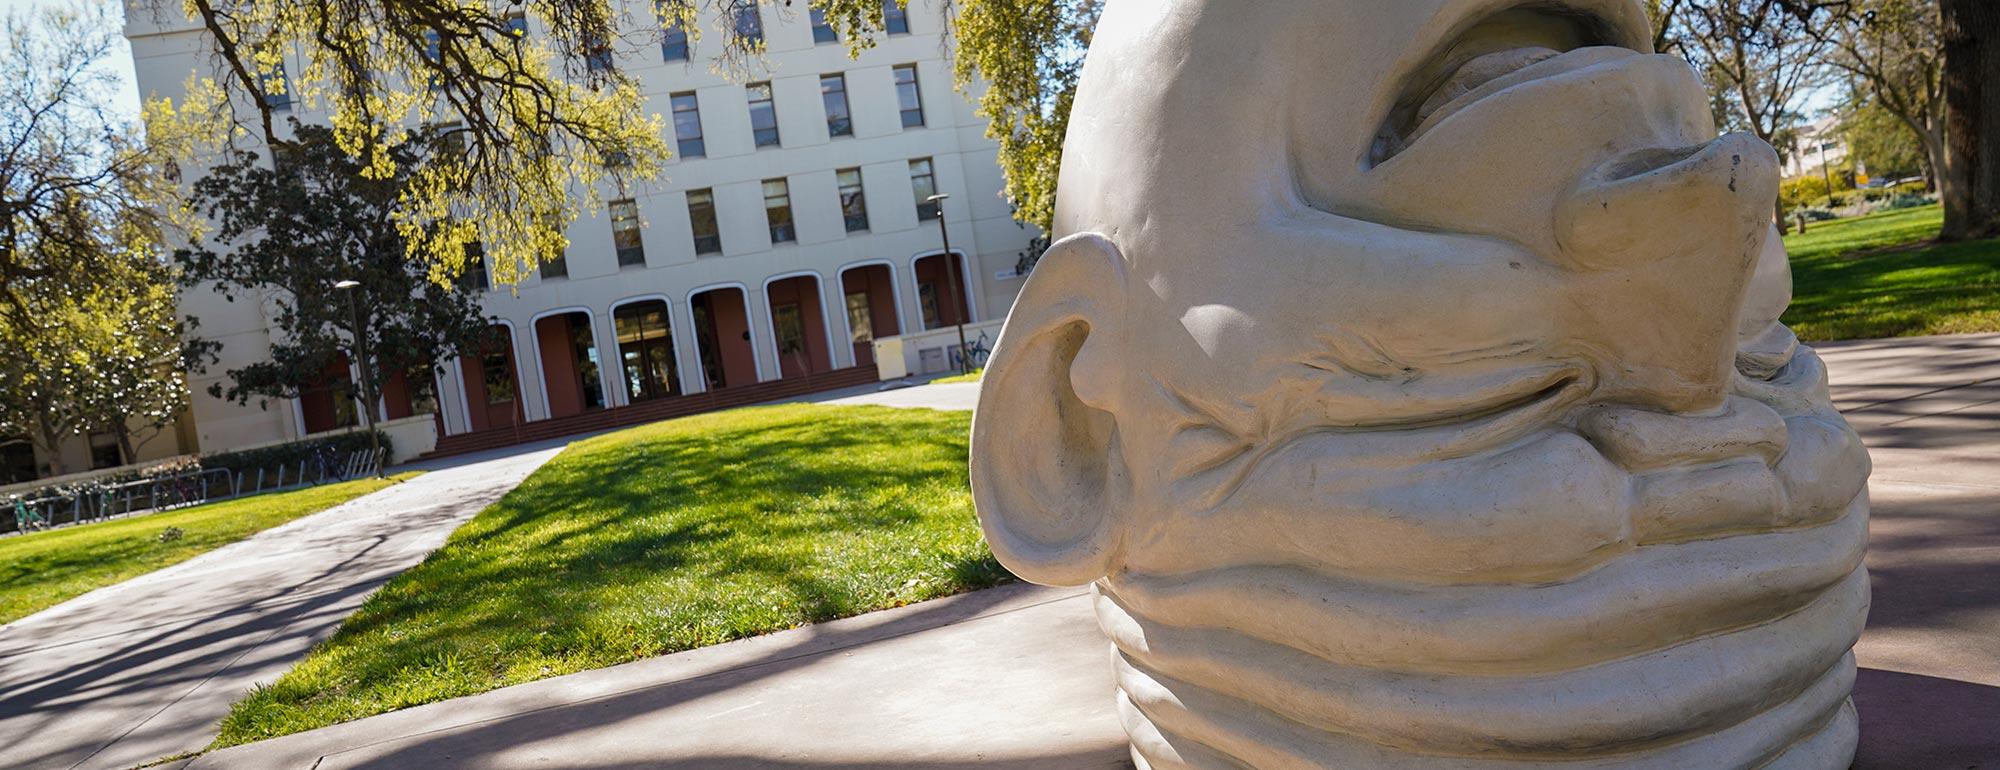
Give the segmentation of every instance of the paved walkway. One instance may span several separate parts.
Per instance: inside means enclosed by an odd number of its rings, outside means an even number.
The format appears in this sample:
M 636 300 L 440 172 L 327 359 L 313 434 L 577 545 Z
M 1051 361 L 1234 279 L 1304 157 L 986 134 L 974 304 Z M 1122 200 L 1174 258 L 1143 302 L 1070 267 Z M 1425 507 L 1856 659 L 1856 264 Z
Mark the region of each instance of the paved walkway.
M 206 747 L 230 705 L 254 684 L 270 682 L 328 634 L 380 584 L 418 562 L 465 521 L 505 493 L 561 449 L 547 445 L 455 459 L 426 467 L 427 474 L 153 573 L 100 590 L 0 628 L 0 769 L 125 768 Z
M 426 706 L 206 755 L 184 766 L 196 770 L 493 768 L 569 768 L 582 770 L 804 768 L 1066 770 L 1129 767 L 1111 700 L 1107 655 L 1082 592 L 1017 585 Z M 1856 690 L 1864 731 L 1859 770 L 2000 769 L 2000 523 L 2000 335 L 1823 345 L 1840 402 L 1875 450 L 1874 612 L 1857 654 L 1863 668 Z M 970 408 L 976 386 L 931 386 L 858 396 L 862 402 L 931 407 L 950 401 Z

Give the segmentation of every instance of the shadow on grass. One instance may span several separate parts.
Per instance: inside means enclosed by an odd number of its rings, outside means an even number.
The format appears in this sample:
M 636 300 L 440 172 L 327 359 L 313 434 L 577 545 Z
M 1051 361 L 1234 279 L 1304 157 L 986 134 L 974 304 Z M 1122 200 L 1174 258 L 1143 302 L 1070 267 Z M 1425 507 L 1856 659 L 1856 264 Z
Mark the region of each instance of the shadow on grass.
M 464 527 L 424 563 L 391 582 L 293 672 L 240 704 L 223 726 L 223 746 L 532 680 L 698 647 L 991 586 L 1010 579 L 981 542 L 966 485 L 968 414 L 872 407 L 787 406 L 751 409 L 666 422 L 580 442 Z

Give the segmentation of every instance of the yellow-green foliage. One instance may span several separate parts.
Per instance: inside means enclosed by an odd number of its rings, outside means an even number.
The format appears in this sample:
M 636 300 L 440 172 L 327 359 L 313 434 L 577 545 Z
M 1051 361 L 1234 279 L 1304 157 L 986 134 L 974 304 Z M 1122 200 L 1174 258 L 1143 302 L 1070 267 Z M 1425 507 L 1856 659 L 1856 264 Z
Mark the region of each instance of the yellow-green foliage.
M 331 638 L 281 679 L 240 702 L 222 724 L 219 745 L 237 744 L 515 684 L 929 599 L 1005 580 L 980 537 L 966 484 L 969 413 L 800 405 L 746 409 L 655 424 L 578 442 L 452 536 L 446 545 L 380 590 Z

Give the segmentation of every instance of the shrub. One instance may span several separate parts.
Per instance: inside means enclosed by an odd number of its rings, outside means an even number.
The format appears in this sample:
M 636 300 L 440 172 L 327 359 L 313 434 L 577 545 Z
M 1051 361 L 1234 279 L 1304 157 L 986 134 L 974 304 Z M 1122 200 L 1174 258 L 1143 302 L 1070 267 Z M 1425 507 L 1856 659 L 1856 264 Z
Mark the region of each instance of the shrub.
M 295 467 L 303 460 L 309 465 L 323 448 L 331 447 L 339 462 L 344 463 L 351 454 L 369 450 L 368 432 L 355 431 L 307 441 L 297 442 L 238 452 L 222 453 L 203 457 L 200 462 L 203 469 L 228 469 L 240 475 L 260 469 L 274 470 L 280 466 Z M 394 452 L 388 437 L 378 432 L 382 448 L 393 458 Z

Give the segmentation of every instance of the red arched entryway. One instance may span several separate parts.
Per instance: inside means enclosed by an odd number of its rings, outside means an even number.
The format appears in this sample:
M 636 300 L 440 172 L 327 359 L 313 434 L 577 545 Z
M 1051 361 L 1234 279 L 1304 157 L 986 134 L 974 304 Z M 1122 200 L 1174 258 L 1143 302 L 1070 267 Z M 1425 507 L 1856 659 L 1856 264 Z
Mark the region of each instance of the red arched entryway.
M 491 327 L 491 339 L 481 354 L 465 356 L 461 360 L 465 393 L 468 399 L 468 416 L 472 431 L 511 426 L 521 420 L 518 368 L 513 351 L 512 327 L 501 324 Z
M 874 365 L 872 343 L 875 339 L 898 336 L 901 332 L 891 267 L 884 264 L 856 266 L 845 271 L 840 276 L 845 317 L 857 367 Z
M 755 384 L 758 380 L 754 350 L 752 346 L 745 293 L 738 287 L 722 287 L 695 294 L 689 299 L 695 326 L 697 348 L 707 386 L 711 390 Z
M 925 330 L 942 328 L 970 322 L 970 315 L 965 311 L 968 294 L 965 288 L 968 279 L 963 258 L 958 259 L 955 271 L 949 255 L 939 254 L 921 258 L 915 262 L 914 270 L 918 291 L 918 304 Z M 955 282 L 957 291 L 952 289 Z
M 600 365 L 589 313 L 575 311 L 542 318 L 535 321 L 535 335 L 548 401 L 550 417 L 566 417 L 605 407 Z
M 787 379 L 827 372 L 832 368 L 820 292 L 819 279 L 813 275 L 802 275 L 770 282 L 765 286 L 781 379 Z
M 614 311 L 614 324 L 617 336 L 620 370 L 631 403 L 640 403 L 678 394 L 680 390 L 673 335 L 668 304 L 660 300 L 647 300 L 620 305 Z

